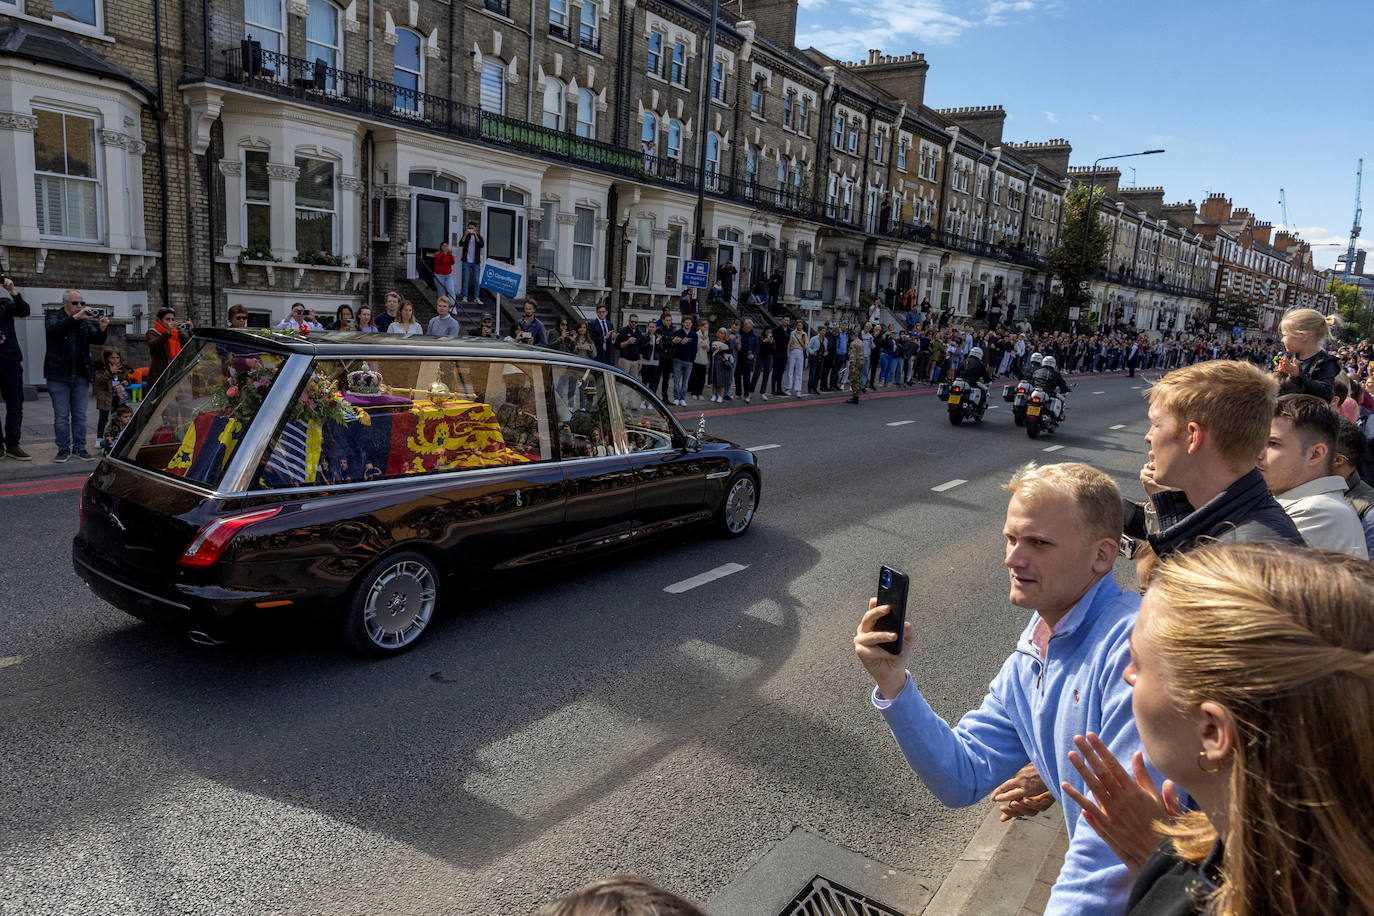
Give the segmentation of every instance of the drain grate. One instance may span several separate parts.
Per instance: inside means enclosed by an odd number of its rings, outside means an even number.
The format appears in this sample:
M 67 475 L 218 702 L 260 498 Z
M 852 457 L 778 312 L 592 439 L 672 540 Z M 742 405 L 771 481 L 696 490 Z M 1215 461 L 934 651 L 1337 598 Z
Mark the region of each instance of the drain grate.
M 777 916 L 904 916 L 900 912 L 877 902 L 857 892 L 817 875 L 793 899 Z

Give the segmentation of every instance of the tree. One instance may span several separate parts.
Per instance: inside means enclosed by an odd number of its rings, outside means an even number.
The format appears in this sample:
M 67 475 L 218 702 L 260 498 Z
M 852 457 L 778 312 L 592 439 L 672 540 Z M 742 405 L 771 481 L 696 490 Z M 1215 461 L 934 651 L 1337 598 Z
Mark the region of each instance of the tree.
M 1339 279 L 1332 279 L 1327 289 L 1336 300 L 1339 313 L 1346 323 L 1341 336 L 1348 339 L 1368 339 L 1374 329 L 1374 314 L 1361 288 L 1354 284 L 1348 284 Z
M 1089 220 L 1088 187 L 1080 183 L 1069 191 L 1064 201 L 1064 221 L 1057 244 L 1046 256 L 1047 267 L 1059 282 L 1060 292 L 1049 297 L 1041 313 L 1042 324 L 1051 329 L 1066 329 L 1069 325 L 1069 308 L 1080 308 L 1081 324 L 1091 311 L 1090 280 L 1106 267 L 1111 239 L 1110 228 L 1099 220 Z M 1105 188 L 1094 188 L 1092 192 L 1092 209 L 1099 207 L 1105 198 Z
M 1260 316 L 1258 304 L 1251 300 L 1229 294 L 1216 302 L 1214 316 L 1219 331 L 1229 333 L 1233 327 L 1249 328 L 1254 327 Z

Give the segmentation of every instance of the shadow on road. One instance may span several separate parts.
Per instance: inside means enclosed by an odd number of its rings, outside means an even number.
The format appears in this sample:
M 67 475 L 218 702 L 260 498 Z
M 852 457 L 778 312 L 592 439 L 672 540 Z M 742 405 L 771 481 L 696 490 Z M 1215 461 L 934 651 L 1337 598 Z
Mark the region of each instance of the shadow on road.
M 167 757 L 195 773 L 233 788 L 312 810 L 407 844 L 463 867 L 478 867 L 621 788 L 639 772 L 687 743 L 708 739 L 767 701 L 757 693 L 797 646 L 799 606 L 788 585 L 819 561 L 815 548 L 778 530 L 759 525 L 743 540 L 727 544 L 704 537 L 672 541 L 673 567 L 685 576 L 729 559 L 761 565 L 785 556 L 782 576 L 724 579 L 681 595 L 666 595 L 660 554 L 667 541 L 567 568 L 531 573 L 515 584 L 461 594 L 414 652 L 383 662 L 366 662 L 298 629 L 264 635 L 254 642 L 192 652 L 148 666 L 111 670 L 105 687 L 109 716 L 127 714 L 130 726 L 162 742 Z M 161 644 L 169 634 L 141 626 L 100 637 L 91 648 L 103 654 Z M 834 754 L 838 736 L 818 736 L 818 744 Z

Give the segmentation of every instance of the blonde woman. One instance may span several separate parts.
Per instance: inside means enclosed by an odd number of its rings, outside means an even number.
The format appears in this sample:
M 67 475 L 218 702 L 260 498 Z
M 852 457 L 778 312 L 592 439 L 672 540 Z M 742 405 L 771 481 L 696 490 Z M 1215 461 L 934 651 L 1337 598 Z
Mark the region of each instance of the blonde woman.
M 1332 328 L 1340 324 L 1339 316 L 1325 316 L 1314 309 L 1307 308 L 1290 311 L 1282 319 L 1280 325 L 1283 346 L 1287 352 L 1281 356 L 1273 372 L 1281 377 L 1281 393 L 1303 393 L 1316 395 L 1329 403 L 1334 396 L 1334 380 L 1342 370 L 1339 360 L 1324 349 Z
M 387 333 L 399 335 L 407 338 L 423 334 L 424 328 L 415 316 L 413 304 L 408 300 L 404 300 L 399 307 L 395 318 L 388 327 Z
M 1374 565 L 1345 555 L 1304 548 L 1253 543 L 1206 546 L 1161 563 L 1139 613 L 1124 678 L 1133 688 L 1133 709 L 1146 759 L 1194 799 L 1200 810 L 1180 815 L 1169 783 L 1157 792 L 1137 754 L 1135 779 L 1091 735 L 1074 739 L 1080 751 L 1070 755 L 1094 798 L 1069 791 L 1090 822 L 1128 865 L 1139 872 L 1127 912 L 1295 916 L 1374 912 L 1374 808 L 1368 799 L 1374 780 Z M 1156 820 L 1168 840 L 1151 854 Z

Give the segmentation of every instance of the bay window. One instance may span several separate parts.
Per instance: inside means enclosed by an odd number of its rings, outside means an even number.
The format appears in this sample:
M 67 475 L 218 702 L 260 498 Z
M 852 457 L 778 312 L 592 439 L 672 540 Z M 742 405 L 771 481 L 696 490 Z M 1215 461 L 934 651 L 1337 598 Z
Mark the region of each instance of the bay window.
M 34 185 L 39 232 L 41 236 L 96 241 L 101 240 L 99 199 L 102 193 L 98 165 L 95 121 L 89 117 L 35 108 L 37 125 L 34 131 Z
M 575 207 L 576 222 L 573 228 L 573 279 L 580 282 L 591 282 L 594 256 L 595 228 L 595 210 L 589 208 Z
M 295 186 L 296 251 L 302 255 L 317 253 L 336 254 L 335 169 L 333 162 L 297 156 L 294 162 L 300 173 Z
M 268 152 L 249 150 L 244 153 L 243 198 L 243 235 L 242 242 L 245 251 L 254 258 L 261 253 L 269 253 L 271 249 L 271 222 L 270 189 L 268 171 Z

